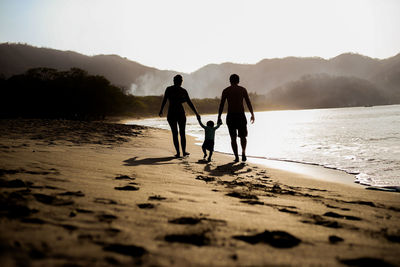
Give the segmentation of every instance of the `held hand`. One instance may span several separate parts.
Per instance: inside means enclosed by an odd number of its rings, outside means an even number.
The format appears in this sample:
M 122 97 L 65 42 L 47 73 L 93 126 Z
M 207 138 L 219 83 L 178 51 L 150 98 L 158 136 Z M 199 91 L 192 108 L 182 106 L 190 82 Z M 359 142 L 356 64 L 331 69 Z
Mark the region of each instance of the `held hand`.
M 198 114 L 197 113 L 196 117 L 199 122 L 201 120 L 201 116 Z
M 255 118 L 253 114 L 250 119 L 251 123 L 253 124 L 255 120 Z
M 218 118 L 217 123 L 217 124 L 221 124 L 222 125 L 223 124 L 221 118 Z
M 163 116 L 163 112 L 161 110 L 159 113 L 160 118 L 161 117 Z

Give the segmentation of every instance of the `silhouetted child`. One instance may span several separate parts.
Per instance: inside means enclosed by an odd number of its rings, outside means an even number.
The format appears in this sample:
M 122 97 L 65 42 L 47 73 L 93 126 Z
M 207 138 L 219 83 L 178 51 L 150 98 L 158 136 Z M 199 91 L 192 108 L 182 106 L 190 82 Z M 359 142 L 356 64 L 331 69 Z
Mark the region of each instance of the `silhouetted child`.
M 205 137 L 204 142 L 202 146 L 203 154 L 204 152 L 204 157 L 202 158 L 206 159 L 207 155 L 207 150 L 209 151 L 208 162 L 210 162 L 214 149 L 214 145 L 215 131 L 219 128 L 222 123 L 217 124 L 216 128 L 215 126 L 214 128 L 214 123 L 213 121 L 209 121 L 207 122 L 207 126 L 203 125 L 200 119 L 198 120 L 201 127 L 205 129 Z

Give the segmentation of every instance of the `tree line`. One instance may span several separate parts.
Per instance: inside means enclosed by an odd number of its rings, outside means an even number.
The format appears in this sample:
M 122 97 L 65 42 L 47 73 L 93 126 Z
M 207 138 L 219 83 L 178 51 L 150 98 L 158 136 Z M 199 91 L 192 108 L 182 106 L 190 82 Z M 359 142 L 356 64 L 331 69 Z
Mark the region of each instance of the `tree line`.
M 92 120 L 103 119 L 110 116 L 127 116 L 142 117 L 157 116 L 160 105 L 162 100 L 162 96 L 135 96 L 128 93 L 126 89 L 111 84 L 105 77 L 97 75 L 91 75 L 84 70 L 77 68 L 72 68 L 67 71 L 60 71 L 50 68 L 33 68 L 22 74 L 12 76 L 7 79 L 3 76 L 0 76 L 0 118 L 38 118 L 61 119 Z M 201 113 L 216 113 L 218 108 L 219 99 L 193 99 L 194 103 Z

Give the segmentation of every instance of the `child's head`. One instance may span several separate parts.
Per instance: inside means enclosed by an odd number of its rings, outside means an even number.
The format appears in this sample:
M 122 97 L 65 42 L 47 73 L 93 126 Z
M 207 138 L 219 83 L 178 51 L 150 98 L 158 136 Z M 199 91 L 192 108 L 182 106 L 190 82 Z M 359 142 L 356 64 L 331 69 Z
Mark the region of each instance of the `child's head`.
M 214 122 L 210 120 L 210 121 L 207 122 L 207 126 L 210 127 L 214 127 Z

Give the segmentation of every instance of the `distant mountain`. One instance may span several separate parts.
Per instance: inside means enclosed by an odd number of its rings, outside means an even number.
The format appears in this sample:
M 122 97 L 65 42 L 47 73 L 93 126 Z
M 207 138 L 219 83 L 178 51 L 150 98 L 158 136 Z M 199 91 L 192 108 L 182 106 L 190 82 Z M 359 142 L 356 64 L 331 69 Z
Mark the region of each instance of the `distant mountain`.
M 370 58 L 359 54 L 346 53 L 328 60 L 316 57 L 303 58 L 295 57 L 265 59 L 255 64 L 236 64 L 232 63 L 214 64 L 209 64 L 190 74 L 183 73 L 184 81 L 183 85 L 193 98 L 212 98 L 221 95 L 222 90 L 229 85 L 228 81 L 230 74 L 235 73 L 239 74 L 241 78 L 241 85 L 245 86 L 251 92 L 272 97 L 274 95 L 276 101 L 282 101 L 289 104 L 289 95 L 299 88 L 296 94 L 305 94 L 309 98 L 314 96 L 306 94 L 307 89 L 328 98 L 337 91 L 341 91 L 345 96 L 346 91 L 352 92 L 351 96 L 360 98 L 370 101 L 365 105 L 373 105 L 381 103 L 400 103 L 400 54 L 384 60 Z M 74 67 L 85 69 L 91 74 L 103 75 L 114 84 L 128 89 L 135 95 L 162 95 L 166 87 L 172 83 L 172 77 L 178 72 L 161 70 L 148 67 L 122 57 L 115 55 L 86 56 L 75 52 L 33 47 L 28 45 L 16 44 L 0 44 L 0 72 L 7 77 L 14 74 L 18 74 L 34 67 L 49 67 L 61 70 L 65 70 Z M 352 103 L 344 102 L 340 105 L 335 102 L 334 106 L 360 105 L 357 101 L 349 101 Z M 363 97 L 368 92 L 377 98 Z M 319 106 L 310 100 L 310 105 L 304 106 Z M 324 103 L 322 107 L 331 105 L 319 99 Z M 282 96 L 286 94 L 288 98 L 283 101 Z
M 81 68 L 93 75 L 100 75 L 104 76 L 114 84 L 128 88 L 140 77 L 146 75 L 153 75 L 162 77 L 162 71 L 142 65 L 138 63 L 116 55 L 106 55 L 88 56 L 70 51 L 63 51 L 46 48 L 39 48 L 22 44 L 0 44 L 0 73 L 8 77 L 15 74 L 20 74 L 31 68 L 44 67 L 53 68 L 59 70 L 67 70 L 73 67 Z
M 374 84 L 366 80 L 354 77 L 338 76 L 331 76 L 327 74 L 316 74 L 304 76 L 298 80 L 286 84 L 270 91 L 262 99 L 264 105 L 272 109 L 291 109 L 314 108 L 322 108 L 345 107 L 378 105 L 387 104 L 388 100 L 384 93 L 377 88 Z

